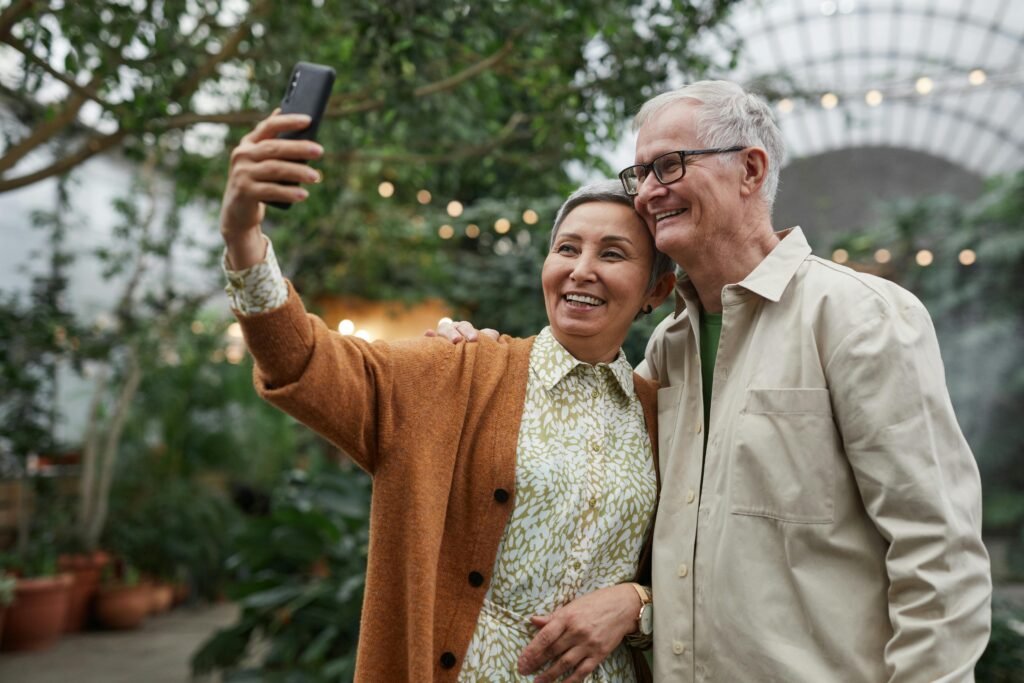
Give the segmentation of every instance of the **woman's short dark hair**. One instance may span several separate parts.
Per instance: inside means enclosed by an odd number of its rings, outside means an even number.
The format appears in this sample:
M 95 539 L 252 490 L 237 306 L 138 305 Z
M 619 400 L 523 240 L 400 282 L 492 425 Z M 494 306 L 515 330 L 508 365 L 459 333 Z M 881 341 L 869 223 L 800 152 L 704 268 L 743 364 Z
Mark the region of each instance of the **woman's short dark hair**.
M 584 203 L 599 202 L 615 203 L 634 208 L 632 198 L 626 194 L 619 180 L 601 180 L 582 186 L 571 194 L 562 205 L 558 211 L 550 234 L 549 249 L 553 248 L 557 234 L 566 217 L 576 208 Z M 667 255 L 658 250 L 651 237 L 651 243 L 655 255 L 647 288 L 649 292 L 665 273 L 673 272 L 675 265 Z

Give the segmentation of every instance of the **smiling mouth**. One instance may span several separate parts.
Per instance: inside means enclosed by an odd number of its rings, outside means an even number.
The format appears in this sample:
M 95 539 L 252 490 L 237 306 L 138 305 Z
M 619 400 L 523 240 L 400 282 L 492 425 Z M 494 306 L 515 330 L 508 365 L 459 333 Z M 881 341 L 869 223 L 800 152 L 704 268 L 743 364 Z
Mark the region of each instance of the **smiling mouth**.
M 680 215 L 688 209 L 675 209 L 677 210 L 668 211 L 655 214 L 655 223 L 660 222 L 665 219 L 675 216 Z
M 605 304 L 604 300 L 591 296 L 579 294 L 567 294 L 562 297 L 571 307 L 586 308 L 594 308 Z

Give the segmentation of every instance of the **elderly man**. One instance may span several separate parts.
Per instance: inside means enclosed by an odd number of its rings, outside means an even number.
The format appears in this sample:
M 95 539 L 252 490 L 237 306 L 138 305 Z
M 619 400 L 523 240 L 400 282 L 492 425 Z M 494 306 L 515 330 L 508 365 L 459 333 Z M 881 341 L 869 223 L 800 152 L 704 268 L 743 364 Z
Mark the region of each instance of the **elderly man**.
M 675 311 L 654 332 L 639 372 L 659 381 L 659 430 L 662 485 L 653 549 L 654 665 L 656 681 L 844 681 L 968 681 L 989 637 L 991 585 L 988 557 L 980 536 L 981 504 L 979 471 L 953 414 L 934 331 L 926 310 L 914 296 L 894 284 L 815 257 L 800 228 L 774 232 L 770 218 L 784 147 L 768 105 L 733 83 L 698 82 L 649 100 L 638 113 L 635 163 L 619 175 L 660 248 L 681 266 Z
M 682 269 L 675 312 L 652 335 L 641 371 L 660 382 L 659 425 L 663 487 L 656 526 L 653 581 L 656 680 L 665 681 L 969 681 L 989 636 L 991 586 L 988 557 L 980 536 L 981 494 L 977 465 L 955 419 L 932 323 L 922 304 L 904 288 L 813 256 L 800 227 L 774 233 L 770 217 L 783 153 L 782 138 L 766 104 L 732 82 L 699 82 L 648 101 L 637 115 L 636 163 L 619 175 L 658 244 Z

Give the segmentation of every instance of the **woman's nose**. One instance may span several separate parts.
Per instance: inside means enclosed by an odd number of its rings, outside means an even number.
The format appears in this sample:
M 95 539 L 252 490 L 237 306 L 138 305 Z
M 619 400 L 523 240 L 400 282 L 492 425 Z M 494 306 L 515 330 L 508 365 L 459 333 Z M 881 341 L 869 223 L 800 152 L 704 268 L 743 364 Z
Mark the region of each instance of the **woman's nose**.
M 573 269 L 569 276 L 575 281 L 583 281 L 595 279 L 594 262 L 594 258 L 584 254 L 575 260 Z

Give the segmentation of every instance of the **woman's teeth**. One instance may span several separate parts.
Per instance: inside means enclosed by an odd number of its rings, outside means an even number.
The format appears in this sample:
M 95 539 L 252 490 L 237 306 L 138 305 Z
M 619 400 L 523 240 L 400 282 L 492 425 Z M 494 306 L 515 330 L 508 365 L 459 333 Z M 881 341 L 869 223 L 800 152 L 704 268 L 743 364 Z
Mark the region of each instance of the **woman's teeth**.
M 568 294 L 564 297 L 566 301 L 573 303 L 579 303 L 594 306 L 602 305 L 604 301 L 597 298 L 584 295 L 574 294 Z

